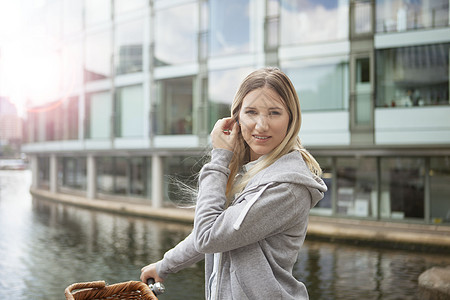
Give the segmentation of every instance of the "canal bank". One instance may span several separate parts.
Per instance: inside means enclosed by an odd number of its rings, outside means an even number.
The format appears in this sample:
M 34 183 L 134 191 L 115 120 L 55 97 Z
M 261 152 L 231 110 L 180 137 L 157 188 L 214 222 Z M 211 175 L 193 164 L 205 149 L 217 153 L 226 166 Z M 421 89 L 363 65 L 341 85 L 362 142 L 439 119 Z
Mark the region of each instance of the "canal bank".
M 446 252 L 450 251 L 450 226 L 445 226 L 410 223 L 400 223 L 380 221 L 349 219 L 315 216 L 310 216 L 308 231 L 308 238 L 345 242 L 355 244 L 364 244 L 414 250 Z M 194 210 L 189 208 L 154 208 L 149 205 L 100 199 L 89 199 L 80 196 L 50 192 L 45 190 L 31 188 L 30 191 L 33 196 L 76 206 L 134 216 L 144 217 L 161 220 L 172 221 L 193 224 Z

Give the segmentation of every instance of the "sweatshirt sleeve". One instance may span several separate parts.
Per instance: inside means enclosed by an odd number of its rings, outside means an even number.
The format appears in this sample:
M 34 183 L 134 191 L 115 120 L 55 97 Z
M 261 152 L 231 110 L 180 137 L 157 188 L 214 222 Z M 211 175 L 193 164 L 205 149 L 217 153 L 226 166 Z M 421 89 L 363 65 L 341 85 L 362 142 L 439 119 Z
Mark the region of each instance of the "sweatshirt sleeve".
M 156 269 L 158 274 L 161 278 L 166 279 L 169 274 L 175 273 L 200 261 L 204 258 L 204 254 L 200 253 L 195 249 L 193 241 L 193 237 L 192 233 L 182 241 L 176 246 L 170 250 L 166 252 L 162 260 L 158 261 L 156 264 Z
M 160 277 L 164 279 L 171 273 L 175 273 L 203 259 L 204 259 L 204 253 L 197 252 L 194 242 L 194 234 L 192 233 L 176 246 L 165 253 L 163 259 L 157 262 L 156 265 L 157 272 Z M 220 177 L 225 176 L 224 184 L 226 184 L 229 172 L 228 165 L 233 155 L 233 152 L 223 149 L 214 149 L 212 152 L 212 161 L 210 164 L 214 165 L 214 169 L 219 173 L 215 174 Z M 225 198 L 225 188 L 222 193 Z
M 271 185 L 265 189 L 247 212 L 244 219 L 239 221 L 240 225 L 239 230 L 233 227 L 247 204 L 258 191 L 258 189 L 239 203 L 226 208 L 226 201 L 225 192 L 229 171 L 227 167 L 232 155 L 221 149 L 215 149 L 212 154 L 212 160 L 202 168 L 199 180 L 199 195 L 197 201 L 193 233 L 195 246 L 198 251 L 204 253 L 212 253 L 228 251 L 254 243 L 267 237 L 284 231 L 303 222 L 306 230 L 307 217 L 310 209 L 311 197 L 307 188 L 301 185 L 288 183 L 279 183 Z

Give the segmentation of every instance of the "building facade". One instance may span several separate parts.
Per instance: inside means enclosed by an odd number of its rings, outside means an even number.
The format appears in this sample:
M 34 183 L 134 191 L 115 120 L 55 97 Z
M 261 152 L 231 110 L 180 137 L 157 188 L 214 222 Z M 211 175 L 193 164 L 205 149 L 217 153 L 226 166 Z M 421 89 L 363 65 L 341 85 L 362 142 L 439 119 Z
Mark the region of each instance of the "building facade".
M 449 77 L 450 31 L 448 0 L 346 0 L 324 1 L 276 0 L 107 0 L 87 1 L 49 0 L 36 7 L 31 21 L 46 29 L 48 34 L 59 40 L 63 72 L 60 95 L 44 106 L 28 108 L 27 117 L 27 141 L 23 149 L 29 155 L 33 168 L 33 187 L 59 193 L 72 193 L 95 199 L 114 199 L 144 203 L 157 207 L 176 205 L 188 200 L 174 180 L 195 186 L 195 174 L 201 168 L 209 142 L 209 132 L 217 119 L 229 115 L 230 104 L 240 81 L 254 69 L 267 65 L 280 67 L 292 79 L 300 98 L 303 122 L 300 136 L 304 145 L 319 161 L 324 171 L 323 177 L 329 189 L 325 197 L 311 213 L 324 216 L 450 225 L 450 126 Z
M 13 157 L 19 153 L 22 140 L 22 120 L 18 114 L 17 109 L 13 103 L 6 97 L 0 97 L 0 156 L 9 156 Z

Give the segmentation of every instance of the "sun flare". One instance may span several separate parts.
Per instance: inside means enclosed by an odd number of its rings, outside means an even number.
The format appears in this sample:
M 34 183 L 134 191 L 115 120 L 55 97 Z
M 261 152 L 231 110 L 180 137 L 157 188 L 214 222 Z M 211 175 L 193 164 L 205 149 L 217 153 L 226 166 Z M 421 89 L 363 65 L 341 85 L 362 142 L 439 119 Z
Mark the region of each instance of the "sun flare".
M 26 105 L 33 106 L 37 106 L 56 99 L 61 89 L 62 68 L 61 57 L 61 48 L 58 42 L 44 35 L 33 33 L 28 29 L 23 27 L 25 17 L 23 8 L 17 2 L 0 0 L 0 96 L 7 97 L 10 101 L 16 105 L 19 111 L 23 111 Z
M 61 58 L 56 48 L 46 43 L 38 43 L 35 38 L 29 38 L 6 48 L 3 57 L 3 73 L 4 81 L 3 85 L 6 93 L 9 94 L 11 100 L 19 105 L 24 105 L 24 101 L 31 105 L 40 105 L 53 100 L 57 97 L 61 87 Z

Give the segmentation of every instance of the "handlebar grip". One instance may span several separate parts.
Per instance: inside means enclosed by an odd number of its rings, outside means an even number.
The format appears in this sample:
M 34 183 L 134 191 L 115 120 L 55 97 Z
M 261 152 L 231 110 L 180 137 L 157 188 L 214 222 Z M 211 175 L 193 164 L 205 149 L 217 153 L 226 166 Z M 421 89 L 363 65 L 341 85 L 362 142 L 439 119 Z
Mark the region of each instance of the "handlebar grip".
M 149 286 L 149 287 L 156 296 L 159 295 L 163 294 L 165 291 L 165 287 L 162 283 L 158 282 L 155 283 L 155 282 L 154 278 L 149 278 L 148 280 L 147 278 L 147 283 Z

